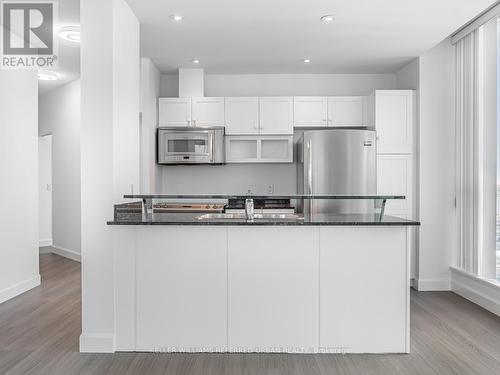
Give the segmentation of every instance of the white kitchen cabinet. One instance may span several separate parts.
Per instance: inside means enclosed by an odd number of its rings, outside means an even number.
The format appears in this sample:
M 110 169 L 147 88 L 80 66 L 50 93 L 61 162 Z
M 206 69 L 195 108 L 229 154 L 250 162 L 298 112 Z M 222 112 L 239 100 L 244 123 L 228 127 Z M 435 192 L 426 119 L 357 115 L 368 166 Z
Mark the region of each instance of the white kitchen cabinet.
M 293 163 L 293 136 L 226 136 L 226 163 Z
M 377 193 L 381 195 L 403 195 L 407 198 L 403 200 L 389 200 L 386 204 L 386 213 L 398 216 L 402 214 L 411 218 L 413 212 L 414 170 L 414 158 L 412 154 L 377 154 Z
M 416 213 L 415 190 L 416 192 L 415 171 L 416 167 L 414 154 L 379 154 L 377 156 L 377 193 L 381 195 L 403 195 L 407 198 L 403 200 L 388 200 L 386 204 L 385 214 L 412 220 L 418 219 Z M 410 266 L 410 277 L 414 278 L 416 274 L 416 270 L 417 235 L 413 230 L 408 233 L 408 247 L 411 255 Z
M 377 130 L 377 153 L 410 153 L 414 152 L 415 125 L 415 94 L 413 90 L 377 90 L 369 97 L 370 115 L 369 124 Z
M 305 97 L 294 97 L 294 127 L 324 127 L 328 126 L 328 98 L 320 96 L 309 96 Z
M 258 137 L 244 136 L 226 136 L 225 140 L 226 140 L 225 148 L 226 150 L 226 163 L 251 163 L 258 162 L 258 152 L 259 144 Z
M 294 97 L 294 127 L 363 127 L 367 126 L 367 98 L 363 96 L 333 96 L 329 97 L 315 96 L 309 97 Z
M 120 257 L 114 257 L 115 299 L 115 348 L 120 351 L 211 352 L 294 352 L 407 353 L 409 349 L 409 292 L 407 235 L 411 227 L 399 226 L 275 226 L 271 225 L 219 226 L 206 225 L 160 226 L 115 226 L 115 248 L 120 249 Z
M 328 97 L 328 126 L 337 127 L 362 127 L 367 126 L 367 98 L 362 96 L 338 96 L 334 97 Z
M 280 227 L 278 231 L 273 227 L 239 227 L 235 226 L 228 229 L 228 306 L 228 336 L 229 350 L 269 350 L 274 347 L 276 351 L 293 352 L 300 349 L 311 350 L 317 345 L 318 319 L 317 309 L 318 303 L 318 262 L 319 256 L 317 228 L 308 228 Z
M 159 98 L 159 126 L 169 127 L 202 126 L 224 126 L 224 98 L 210 97 L 202 98 Z
M 158 102 L 159 110 L 159 126 L 166 126 L 164 127 L 173 126 L 177 126 L 181 127 L 190 126 L 192 117 L 191 116 L 192 111 L 191 98 L 159 98 Z
M 225 130 L 227 135 L 255 135 L 259 134 L 259 97 L 225 97 L 225 112 L 226 128 Z
M 225 348 L 227 340 L 227 251 L 226 228 L 197 228 L 194 236 L 192 232 L 194 227 L 178 226 L 159 231 L 152 228 L 141 228 L 137 235 L 137 243 L 141 244 L 140 250 L 135 253 L 136 266 L 134 272 L 136 277 L 135 289 L 127 291 L 134 294 L 137 302 L 135 314 L 136 328 L 135 351 L 155 351 L 159 350 L 188 351 L 203 348 Z
M 202 97 L 200 98 L 192 98 L 192 118 L 193 126 L 224 126 L 225 122 L 224 103 L 224 97 Z
M 293 97 L 259 97 L 259 127 L 261 135 L 293 135 Z
M 404 250 L 407 242 L 407 227 L 391 227 L 320 227 L 320 255 L 319 288 L 320 292 L 319 317 L 319 346 L 324 352 L 385 353 L 409 352 L 409 316 L 408 312 L 409 294 L 408 253 Z

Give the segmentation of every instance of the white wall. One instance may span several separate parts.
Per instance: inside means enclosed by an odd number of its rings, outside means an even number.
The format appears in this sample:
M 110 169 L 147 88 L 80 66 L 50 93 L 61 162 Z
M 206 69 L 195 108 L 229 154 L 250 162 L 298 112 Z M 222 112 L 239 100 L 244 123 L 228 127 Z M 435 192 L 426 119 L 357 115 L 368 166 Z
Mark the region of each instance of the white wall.
M 396 87 L 399 89 L 409 89 L 418 90 L 419 88 L 420 59 L 416 58 L 397 72 L 396 75 Z
M 124 193 L 139 189 L 139 83 L 140 74 L 139 22 L 124 0 L 88 0 L 81 3 L 81 27 L 85 36 L 81 43 L 81 138 L 82 252 L 82 333 L 80 337 L 80 350 L 84 352 L 112 352 L 115 348 L 114 279 L 114 230 L 105 223 L 113 217 L 113 204 L 119 202 Z
M 396 75 L 392 74 L 244 74 L 237 75 L 230 74 L 205 74 L 205 96 L 249 96 L 302 95 L 367 95 L 376 89 L 396 89 Z M 162 184 L 160 188 L 162 193 L 199 193 L 203 192 L 242 193 L 250 189 L 257 193 L 267 193 L 267 184 L 275 184 L 275 193 L 288 193 L 292 194 L 296 192 L 296 167 L 291 164 L 244 165 L 239 164 L 218 167 L 208 166 L 200 166 L 178 167 L 164 166 L 160 167 L 159 178 Z M 162 75 L 161 76 L 161 96 L 178 96 L 178 76 L 174 74 Z
M 52 141 L 52 134 L 39 137 L 38 147 L 39 163 L 39 246 L 50 246 L 53 244 L 52 217 Z
M 268 194 L 267 188 L 269 184 L 274 184 L 274 194 L 296 194 L 296 164 L 228 164 L 223 166 L 162 166 L 162 183 L 163 187 L 162 192 L 166 194 L 237 194 L 245 193 L 249 190 L 257 194 Z
M 8 70 L 0 70 L 0 174 L 2 182 L 0 188 L 0 303 L 40 284 L 38 249 L 38 134 L 37 128 L 38 104 L 38 87 L 36 71 Z
M 65 255 L 78 260 L 81 248 L 81 204 L 80 131 L 81 127 L 80 118 L 80 80 L 77 80 L 47 92 L 39 97 L 39 135 L 52 134 L 53 138 L 53 154 L 52 158 L 53 172 L 53 245 L 57 250 L 62 251 Z
M 295 95 L 367 95 L 376 89 L 396 89 L 396 76 L 392 74 L 241 74 L 237 75 L 231 74 L 205 74 L 205 96 L 260 96 Z M 178 76 L 174 74 L 161 74 L 161 95 L 165 97 L 178 97 Z
M 421 223 L 418 263 L 418 289 L 423 290 L 437 290 L 450 288 L 449 275 L 449 266 L 453 264 L 453 260 L 456 244 L 456 231 L 454 199 L 455 195 L 455 104 L 454 49 L 449 40 L 447 39 L 420 57 L 420 130 L 419 138 L 420 148 L 419 159 L 420 181 L 419 187 L 420 193 L 420 200 L 419 211 Z

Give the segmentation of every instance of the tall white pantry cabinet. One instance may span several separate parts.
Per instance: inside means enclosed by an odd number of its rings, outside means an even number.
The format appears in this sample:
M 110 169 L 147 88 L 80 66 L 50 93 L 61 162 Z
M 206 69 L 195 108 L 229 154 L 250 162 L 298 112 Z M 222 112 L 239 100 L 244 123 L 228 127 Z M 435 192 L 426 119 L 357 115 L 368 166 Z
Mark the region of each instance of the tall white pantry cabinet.
M 377 90 L 368 97 L 368 116 L 369 126 L 375 128 L 377 132 L 377 194 L 404 195 L 407 199 L 388 201 L 385 213 L 389 215 L 410 219 L 417 219 L 416 200 L 416 95 L 415 90 Z M 410 231 L 409 241 L 411 254 L 411 278 L 415 278 L 416 246 L 416 237 L 414 231 Z

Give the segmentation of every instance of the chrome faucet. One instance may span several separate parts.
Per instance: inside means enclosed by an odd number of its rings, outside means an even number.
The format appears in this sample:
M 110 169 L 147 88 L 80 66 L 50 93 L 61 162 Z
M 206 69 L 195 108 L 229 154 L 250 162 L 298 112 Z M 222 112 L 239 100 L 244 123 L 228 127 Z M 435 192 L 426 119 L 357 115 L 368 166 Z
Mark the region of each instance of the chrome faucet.
M 254 200 L 251 198 L 247 198 L 245 201 L 245 209 L 246 219 L 252 221 L 254 220 Z

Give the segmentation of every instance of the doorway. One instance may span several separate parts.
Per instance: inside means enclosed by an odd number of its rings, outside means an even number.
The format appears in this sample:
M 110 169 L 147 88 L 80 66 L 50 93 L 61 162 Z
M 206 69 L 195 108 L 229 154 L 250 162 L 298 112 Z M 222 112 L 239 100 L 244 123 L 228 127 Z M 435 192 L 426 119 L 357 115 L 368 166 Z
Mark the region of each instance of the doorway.
M 39 143 L 38 147 L 39 153 L 39 247 L 53 246 L 52 225 L 52 134 L 39 137 Z

